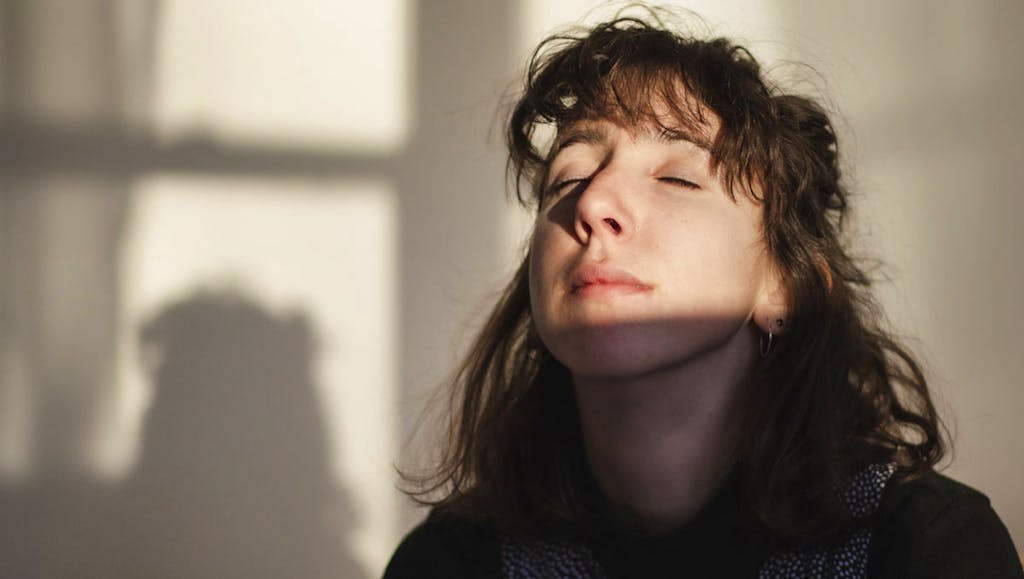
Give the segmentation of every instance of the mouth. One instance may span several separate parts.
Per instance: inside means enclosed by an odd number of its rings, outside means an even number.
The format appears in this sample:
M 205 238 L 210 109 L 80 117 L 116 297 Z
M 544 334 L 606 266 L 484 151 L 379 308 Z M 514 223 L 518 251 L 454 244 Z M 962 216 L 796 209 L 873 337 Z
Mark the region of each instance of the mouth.
M 653 287 L 625 270 L 617 267 L 593 264 L 579 267 L 571 277 L 571 293 L 576 294 L 583 292 L 592 293 L 596 290 L 611 290 L 621 292 L 637 292 L 649 290 Z

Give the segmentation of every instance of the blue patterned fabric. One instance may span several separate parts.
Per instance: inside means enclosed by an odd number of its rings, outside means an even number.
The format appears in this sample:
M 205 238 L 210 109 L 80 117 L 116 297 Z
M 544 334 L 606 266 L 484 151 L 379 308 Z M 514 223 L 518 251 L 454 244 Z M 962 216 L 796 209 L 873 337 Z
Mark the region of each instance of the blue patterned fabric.
M 508 579 L 604 579 L 607 575 L 588 548 L 578 544 L 525 541 L 508 535 L 501 540 L 501 559 L 503 576 Z M 759 577 L 766 579 L 801 578 L 860 578 L 866 576 L 871 538 L 870 529 L 860 529 L 850 534 L 841 542 L 828 548 L 797 550 L 774 555 L 760 568 Z M 885 487 L 895 470 L 895 464 L 875 464 L 857 474 L 841 492 L 844 504 L 851 515 L 857 518 L 868 517 L 878 509 Z
M 605 572 L 594 558 L 589 549 L 583 546 L 563 543 L 529 542 L 513 537 L 505 537 L 501 545 L 502 570 L 504 578 L 511 579 L 601 579 L 606 577 Z

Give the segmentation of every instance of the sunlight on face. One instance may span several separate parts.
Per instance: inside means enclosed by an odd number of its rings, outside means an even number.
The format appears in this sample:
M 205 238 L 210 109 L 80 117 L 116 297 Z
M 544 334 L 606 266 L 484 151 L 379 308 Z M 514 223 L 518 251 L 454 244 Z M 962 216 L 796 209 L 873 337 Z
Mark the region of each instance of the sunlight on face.
M 745 195 L 731 195 L 712 168 L 705 136 L 648 127 L 625 127 L 606 120 L 584 121 L 561 132 L 537 216 L 531 249 L 530 284 L 532 312 L 540 337 L 555 357 L 577 375 L 628 376 L 678 364 L 720 346 L 748 326 L 755 307 L 768 290 L 770 273 L 763 240 L 762 207 Z

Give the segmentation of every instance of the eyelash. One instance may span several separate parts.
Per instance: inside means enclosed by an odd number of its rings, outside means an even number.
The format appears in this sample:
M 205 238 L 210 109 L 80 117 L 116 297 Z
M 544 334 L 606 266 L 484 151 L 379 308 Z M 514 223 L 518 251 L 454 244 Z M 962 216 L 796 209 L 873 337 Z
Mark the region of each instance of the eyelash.
M 557 192 L 562 190 L 570 185 L 587 182 L 591 179 L 583 177 L 584 178 L 570 178 L 557 182 L 553 184 L 549 187 L 549 192 Z
M 659 181 L 683 187 L 688 189 L 695 190 L 700 189 L 700 185 L 689 180 L 677 177 L 658 177 Z M 552 184 L 548 189 L 548 193 L 560 192 L 565 188 L 571 185 L 589 181 L 589 178 L 569 178 Z
M 695 190 L 700 189 L 700 185 L 689 180 L 677 177 L 661 177 L 657 180 L 664 182 L 672 184 L 681 186 L 686 188 Z

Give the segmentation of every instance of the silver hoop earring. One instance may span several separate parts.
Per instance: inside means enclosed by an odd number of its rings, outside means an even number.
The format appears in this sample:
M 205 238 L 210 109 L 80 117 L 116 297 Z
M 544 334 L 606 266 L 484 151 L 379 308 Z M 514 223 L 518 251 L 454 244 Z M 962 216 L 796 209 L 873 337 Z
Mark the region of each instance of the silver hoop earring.
M 761 338 L 759 343 L 760 355 L 762 359 L 766 357 L 770 350 L 772 346 L 773 340 L 773 335 L 770 329 L 767 333 L 767 346 L 765 343 L 764 335 L 762 334 Z

